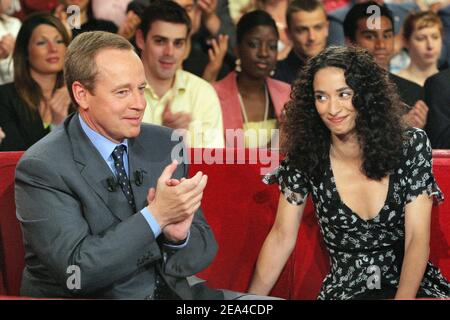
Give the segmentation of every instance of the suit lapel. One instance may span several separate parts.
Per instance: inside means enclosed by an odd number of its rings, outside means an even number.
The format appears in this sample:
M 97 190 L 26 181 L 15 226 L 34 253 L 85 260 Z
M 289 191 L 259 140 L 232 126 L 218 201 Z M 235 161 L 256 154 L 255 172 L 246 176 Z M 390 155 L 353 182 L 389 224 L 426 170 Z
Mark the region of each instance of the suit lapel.
M 126 201 L 121 201 L 121 196 L 117 192 L 122 192 L 119 186 L 112 192 L 108 191 L 108 186 L 107 179 L 114 176 L 108 165 L 103 159 L 100 154 L 83 131 L 77 117 L 77 112 L 66 120 L 65 125 L 72 145 L 74 161 L 77 162 L 81 175 L 87 184 L 115 216 L 121 220 L 128 218 L 132 213 Z

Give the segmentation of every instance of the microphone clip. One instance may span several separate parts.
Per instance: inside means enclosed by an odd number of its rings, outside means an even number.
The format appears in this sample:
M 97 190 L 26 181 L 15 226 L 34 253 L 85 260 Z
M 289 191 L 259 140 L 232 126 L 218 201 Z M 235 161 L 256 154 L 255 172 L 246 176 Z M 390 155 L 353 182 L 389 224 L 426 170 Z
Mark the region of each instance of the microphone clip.
M 110 192 L 115 192 L 117 188 L 118 184 L 114 177 L 108 177 L 106 181 L 107 183 L 107 190 Z
M 144 178 L 144 174 L 147 172 L 142 169 L 141 169 L 134 171 L 134 181 L 136 185 L 137 186 L 141 186 L 143 183 Z

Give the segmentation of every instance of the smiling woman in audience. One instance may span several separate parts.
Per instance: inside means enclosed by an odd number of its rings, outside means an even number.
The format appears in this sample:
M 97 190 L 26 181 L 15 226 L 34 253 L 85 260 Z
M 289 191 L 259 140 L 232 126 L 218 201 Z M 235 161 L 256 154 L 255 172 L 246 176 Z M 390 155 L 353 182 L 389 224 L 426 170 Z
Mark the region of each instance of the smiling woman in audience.
M 0 125 L 5 135 L 0 147 L 0 151 L 6 151 L 25 150 L 49 132 L 52 126 L 61 124 L 69 112 L 70 97 L 63 81 L 63 68 L 65 52 L 69 42 L 69 38 L 63 25 L 57 18 L 47 14 L 31 14 L 24 22 L 18 34 L 13 54 L 15 83 L 0 86 Z
M 266 176 L 266 183 L 279 183 L 281 192 L 276 220 L 262 247 L 250 289 L 250 293 L 267 294 L 275 283 L 295 245 L 307 195 L 311 193 L 322 235 L 330 257 L 331 270 L 324 280 L 318 299 L 412 299 L 416 297 L 450 297 L 450 285 L 436 268 L 428 261 L 432 199 L 443 200 L 443 195 L 435 181 L 432 170 L 430 145 L 424 130 L 402 127 L 399 112 L 401 102 L 384 69 L 377 64 L 372 56 L 362 49 L 338 47 L 331 47 L 310 60 L 295 85 L 292 100 L 286 105 L 285 136 L 287 157 L 275 172 Z

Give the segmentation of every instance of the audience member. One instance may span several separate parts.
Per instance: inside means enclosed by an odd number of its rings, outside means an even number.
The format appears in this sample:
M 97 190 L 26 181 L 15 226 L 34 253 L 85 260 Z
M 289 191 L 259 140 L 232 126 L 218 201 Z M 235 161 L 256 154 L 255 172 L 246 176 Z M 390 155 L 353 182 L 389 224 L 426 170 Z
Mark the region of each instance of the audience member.
M 106 20 L 112 21 L 117 27 L 121 26 L 125 22 L 126 18 L 127 7 L 132 0 L 92 0 L 92 12 L 95 19 Z
M 180 69 L 183 57 L 185 53 L 187 40 L 191 26 L 190 20 L 185 10 L 179 5 L 172 1 L 155 1 L 144 11 L 140 27 L 136 34 L 136 42 L 140 50 L 148 85 L 145 90 L 145 96 L 149 106 L 146 110 L 144 116 L 144 122 L 167 126 L 171 128 L 188 130 L 187 144 L 192 147 L 219 148 L 224 146 L 222 118 L 219 99 L 213 87 L 206 81 L 190 73 Z
M 411 61 L 408 67 L 397 74 L 399 76 L 423 86 L 427 78 L 438 73 L 438 60 L 441 54 L 442 46 L 442 37 L 443 29 L 442 24 L 438 15 L 431 11 L 422 11 L 409 15 L 406 19 L 403 28 L 403 33 L 404 45 L 408 50 Z
M 97 30 L 102 31 L 106 31 L 114 33 L 118 32 L 118 28 L 112 21 L 96 19 L 93 14 L 91 0 L 62 0 L 62 4 L 58 6 L 55 10 L 55 15 L 63 22 L 72 38 L 84 32 Z M 67 13 L 67 6 L 75 5 L 79 7 L 80 11 L 79 21 L 81 25 L 75 25 L 74 22 L 78 22 L 76 18 L 70 19 L 70 16 L 67 15 L 72 12 Z
M 278 62 L 274 78 L 288 83 L 292 84 L 297 77 L 299 72 L 308 59 L 318 54 L 326 47 L 328 32 L 328 23 L 325 10 L 320 0 L 295 0 L 290 3 L 286 13 L 287 29 L 287 34 L 293 44 L 293 48 L 286 59 Z
M 201 77 L 209 82 L 221 79 L 234 67 L 234 57 L 232 49 L 235 45 L 236 41 L 236 34 L 235 27 L 231 19 L 228 6 L 228 0 L 174 0 L 186 9 L 192 21 L 192 29 L 187 57 L 183 62 L 183 69 L 196 75 Z
M 0 0 L 0 85 L 7 83 L 13 82 L 13 76 L 12 53 L 14 48 L 15 42 L 16 37 L 19 31 L 21 24 L 20 20 L 16 18 L 12 17 L 7 14 L 12 3 L 12 0 Z
M 0 151 L 6 151 L 25 150 L 48 133 L 52 127 L 61 124 L 69 112 L 70 99 L 67 89 L 64 84 L 63 73 L 63 66 L 66 49 L 69 43 L 69 37 L 65 28 L 59 20 L 49 14 L 36 13 L 29 16 L 24 22 L 18 34 L 13 54 L 14 68 L 14 83 L 6 84 L 0 87 L 0 126 L 6 135 L 0 146 Z
M 287 34 L 287 28 L 286 13 L 290 0 L 254 0 L 252 5 L 248 8 L 247 8 L 246 12 L 256 9 L 265 11 L 269 13 L 272 17 L 276 23 L 277 28 L 279 36 L 278 49 L 278 60 L 282 60 L 285 59 L 291 50 L 292 44 Z
M 432 147 L 438 149 L 450 149 L 450 89 L 449 91 L 450 83 L 450 69 L 446 69 L 427 79 L 424 86 L 425 96 L 425 101 L 429 107 L 428 119 L 425 129 L 430 139 Z
M 225 130 L 226 145 L 231 147 L 244 146 L 244 137 L 246 147 L 266 147 L 271 143 L 273 131 L 278 128 L 284 105 L 289 99 L 290 89 L 289 85 L 280 81 L 269 78 L 276 66 L 278 34 L 275 22 L 267 12 L 260 10 L 256 10 L 243 15 L 237 24 L 237 45 L 235 49 L 238 59 L 236 72 L 232 72 L 222 80 L 214 84 L 220 100 Z M 228 137 L 232 132 L 233 136 Z
M 394 53 L 394 40 L 393 17 L 385 5 L 381 6 L 374 2 L 365 2 L 354 5 L 347 14 L 344 21 L 344 31 L 347 44 L 353 44 L 366 49 L 374 56 L 376 62 L 385 69 L 388 70 L 390 60 Z M 423 88 L 415 83 L 397 76 L 389 72 L 389 77 L 396 85 L 401 98 L 409 108 L 406 108 L 404 119 L 411 127 L 424 128 L 427 116 L 428 108 L 423 100 Z M 378 24 L 373 27 L 369 20 L 372 16 L 372 11 L 367 9 L 371 6 L 377 6 L 380 13 Z
M 348 12 L 354 4 L 367 2 L 371 0 L 352 0 L 350 4 L 344 7 L 329 13 L 328 17 L 330 22 L 329 29 L 328 45 L 342 45 L 345 43 L 344 24 L 344 20 Z M 398 36 L 397 47 L 395 52 L 399 51 L 401 47 L 401 28 L 406 17 L 409 13 L 419 11 L 419 7 L 414 1 L 406 3 L 386 2 L 383 0 L 377 0 L 376 3 L 381 6 L 385 5 L 392 13 L 394 24 L 393 22 L 394 34 Z

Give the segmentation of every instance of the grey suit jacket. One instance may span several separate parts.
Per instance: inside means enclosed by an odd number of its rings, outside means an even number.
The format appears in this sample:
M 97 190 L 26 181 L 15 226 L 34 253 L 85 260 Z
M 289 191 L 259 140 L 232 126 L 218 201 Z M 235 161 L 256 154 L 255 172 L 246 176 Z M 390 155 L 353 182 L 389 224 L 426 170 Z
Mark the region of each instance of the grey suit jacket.
M 161 236 L 156 239 L 143 215 L 139 213 L 133 213 L 120 188 L 112 192 L 108 190 L 107 178 L 112 177 L 112 172 L 81 128 L 77 114 L 69 117 L 62 126 L 45 137 L 28 150 L 17 165 L 15 186 L 17 214 L 23 232 L 25 251 L 25 267 L 22 280 L 21 294 L 34 297 L 76 297 L 142 299 L 151 297 L 154 289 L 155 273 L 159 272 L 176 295 L 183 299 L 207 298 L 220 299 L 222 294 L 213 290 L 189 287 L 185 277 L 193 275 L 205 268 L 211 263 L 218 249 L 212 232 L 200 209 L 195 215 L 190 232 L 190 239 L 185 247 L 177 250 L 168 248 L 161 243 Z M 184 151 L 179 141 L 171 141 L 171 130 L 163 127 L 142 124 L 141 134 L 136 138 L 129 140 L 129 169 L 136 205 L 139 211 L 146 206 L 148 188 L 156 186 L 157 180 L 165 166 L 171 162 L 171 152 L 177 145 L 181 155 Z M 187 165 L 181 163 L 173 177 L 180 178 L 187 175 Z M 144 170 L 143 183 L 139 186 L 135 183 L 132 172 Z

